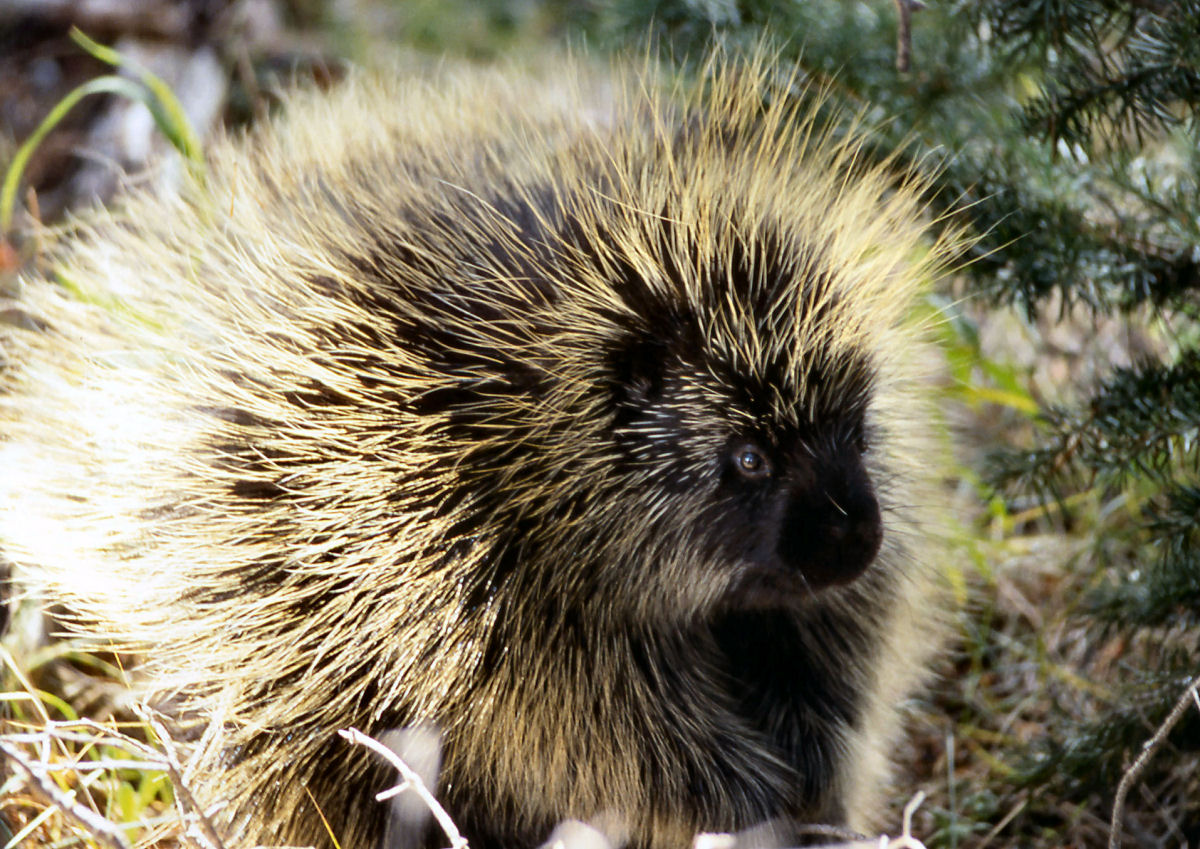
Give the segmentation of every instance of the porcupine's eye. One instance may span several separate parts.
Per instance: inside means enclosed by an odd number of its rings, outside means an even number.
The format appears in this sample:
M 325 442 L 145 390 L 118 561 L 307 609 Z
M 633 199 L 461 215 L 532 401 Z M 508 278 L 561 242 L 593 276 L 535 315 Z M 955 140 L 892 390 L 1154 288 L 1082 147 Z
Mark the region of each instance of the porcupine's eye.
M 768 478 L 771 474 L 771 465 L 761 451 L 755 446 L 751 444 L 743 444 L 734 450 L 734 466 L 743 477 L 754 480 Z
M 867 453 L 870 449 L 870 445 L 867 436 L 864 422 L 860 418 L 851 430 L 850 437 L 850 442 L 860 455 Z

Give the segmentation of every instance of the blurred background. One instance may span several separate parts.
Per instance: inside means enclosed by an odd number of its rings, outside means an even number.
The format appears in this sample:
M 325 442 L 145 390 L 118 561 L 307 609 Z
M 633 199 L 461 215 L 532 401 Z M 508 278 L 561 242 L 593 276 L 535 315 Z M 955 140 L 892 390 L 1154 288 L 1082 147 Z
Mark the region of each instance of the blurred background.
M 379 65 L 398 55 L 487 63 L 557 51 L 654 53 L 686 70 L 715 41 L 736 49 L 767 43 L 842 109 L 826 118 L 860 114 L 874 127 L 867 155 L 935 173 L 927 215 L 942 224 L 966 224 L 979 241 L 925 307 L 938 324 L 946 359 L 941 389 L 952 456 L 944 483 L 954 511 L 956 558 L 946 578 L 955 601 L 952 643 L 939 661 L 934 687 L 907 707 L 911 737 L 901 752 L 891 823 L 916 790 L 926 792 L 912 831 L 928 847 L 1200 847 L 1200 162 L 1200 0 L 777 0 L 0 0 L 0 268 L 0 311 L 19 270 L 44 262 L 43 243 L 70 211 L 119 201 L 119 193 L 146 180 L 165 180 L 185 160 L 202 161 L 205 138 L 269 118 L 293 86 L 333 86 L 351 65 Z M 0 671 L 0 693 L 37 693 L 38 708 L 19 698 L 0 700 L 0 731 L 13 733 L 39 717 L 120 715 L 121 705 L 104 701 L 123 673 L 108 660 L 22 639 L 31 615 L 13 606 Z M 162 770 L 121 768 L 61 780 L 58 790 L 125 824 L 131 845 L 199 846 L 169 823 L 172 792 Z M 53 795 L 0 766 L 0 846 L 108 846 L 106 839 L 54 814 Z M 173 102 L 155 94 L 155 78 L 173 92 Z

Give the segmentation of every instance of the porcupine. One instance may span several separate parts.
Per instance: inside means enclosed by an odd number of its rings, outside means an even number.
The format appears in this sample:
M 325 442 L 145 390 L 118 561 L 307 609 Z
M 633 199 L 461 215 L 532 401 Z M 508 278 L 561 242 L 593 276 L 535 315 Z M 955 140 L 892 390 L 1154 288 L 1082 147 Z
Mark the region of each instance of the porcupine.
M 334 734 L 351 725 L 371 734 L 431 723 L 444 745 L 437 792 L 475 849 L 535 846 L 563 819 L 616 818 L 632 849 L 679 848 L 700 831 L 734 831 L 762 822 L 867 825 L 877 812 L 900 699 L 922 677 L 938 560 L 927 335 L 913 303 L 946 264 L 950 240 L 929 235 L 918 178 L 863 160 L 861 134 L 825 132 L 794 98 L 768 96 L 767 60 L 714 57 L 695 85 L 669 84 L 648 68 L 599 74 L 573 59 L 557 75 L 457 68 L 403 76 L 358 74 L 331 94 L 296 94 L 283 120 L 213 146 L 208 172 L 168 199 L 141 194 L 78 229 L 50 281 L 26 280 L 18 307 L 30 320 L 0 329 L 7 367 L 0 406 L 0 537 L 26 585 L 67 606 L 84 636 L 141 651 L 144 696 L 206 725 L 189 749 L 188 779 L 201 802 L 228 801 L 215 817 L 231 845 L 328 843 L 323 817 L 345 848 L 373 846 L 386 817 L 371 795 L 392 782 L 386 770 Z

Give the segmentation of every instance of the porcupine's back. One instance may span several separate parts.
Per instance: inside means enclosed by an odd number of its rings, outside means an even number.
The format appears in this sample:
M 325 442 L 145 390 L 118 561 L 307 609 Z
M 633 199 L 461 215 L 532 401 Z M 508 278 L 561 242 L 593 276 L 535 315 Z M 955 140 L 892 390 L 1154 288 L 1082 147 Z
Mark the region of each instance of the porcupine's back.
M 448 794 L 484 801 L 462 806 L 470 822 L 493 810 L 511 835 L 616 806 L 651 837 L 708 824 L 743 826 L 771 808 L 768 790 L 720 790 L 719 775 L 761 773 L 781 787 L 791 780 L 753 740 L 745 756 L 712 751 L 714 799 L 683 813 L 654 797 L 675 779 L 667 746 L 623 715 L 654 694 L 623 690 L 633 654 L 608 647 L 602 636 L 633 624 L 677 636 L 719 602 L 725 585 L 708 540 L 692 541 L 678 516 L 704 515 L 707 496 L 687 483 L 716 441 L 709 418 L 747 416 L 729 375 L 743 376 L 766 411 L 789 426 L 839 414 L 838 388 L 871 396 L 877 442 L 870 463 L 893 506 L 878 570 L 822 597 L 840 613 L 876 617 L 844 671 L 855 692 L 856 729 L 837 744 L 871 767 L 828 767 L 840 802 L 803 803 L 816 812 L 868 808 L 880 732 L 919 655 L 909 633 L 926 577 L 905 549 L 921 529 L 925 408 L 909 403 L 923 348 L 906 311 L 939 257 L 923 244 L 914 192 L 870 171 L 848 180 L 854 145 L 808 138 L 783 106 L 761 110 L 758 69 L 724 70 L 717 61 L 713 101 L 675 100 L 635 73 L 603 83 L 573 65 L 560 81 L 471 71 L 403 81 L 357 78 L 329 97 L 299 96 L 282 123 L 215 149 L 210 175 L 175 199 L 138 198 L 85 231 L 64 260 L 58 286 L 30 280 L 20 305 L 45 331 L 0 330 L 9 369 L 0 410 L 0 535 L 28 582 L 69 606 L 87 633 L 147 651 L 146 686 L 210 721 L 193 763 L 200 798 L 234 800 L 224 822 L 248 842 L 321 842 L 324 832 L 303 795 L 306 783 L 347 846 L 364 845 L 382 816 L 368 792 L 384 782 L 331 734 L 351 724 L 373 733 L 430 718 L 446 733 Z M 576 669 L 551 649 L 581 627 L 558 610 L 587 609 L 606 624 L 577 638 L 595 660 Z M 677 392 L 657 425 L 625 422 L 621 406 Z M 870 362 L 869 375 L 841 371 L 845 351 Z M 673 366 L 647 377 L 639 369 L 661 353 Z M 630 710 L 589 718 L 593 703 L 621 705 Z M 672 345 L 704 354 L 698 363 L 676 355 Z M 613 435 L 635 429 L 633 449 Z

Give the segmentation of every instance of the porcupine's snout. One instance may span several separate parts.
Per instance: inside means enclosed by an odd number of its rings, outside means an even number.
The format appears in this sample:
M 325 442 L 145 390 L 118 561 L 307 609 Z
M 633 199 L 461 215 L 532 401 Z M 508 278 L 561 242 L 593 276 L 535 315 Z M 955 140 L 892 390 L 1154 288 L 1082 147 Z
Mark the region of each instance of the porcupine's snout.
M 805 473 L 787 484 L 776 551 L 778 557 L 786 567 L 799 572 L 810 590 L 851 582 L 865 571 L 875 559 L 882 541 L 882 526 L 880 509 L 867 472 L 857 451 L 850 447 L 814 459 Z

